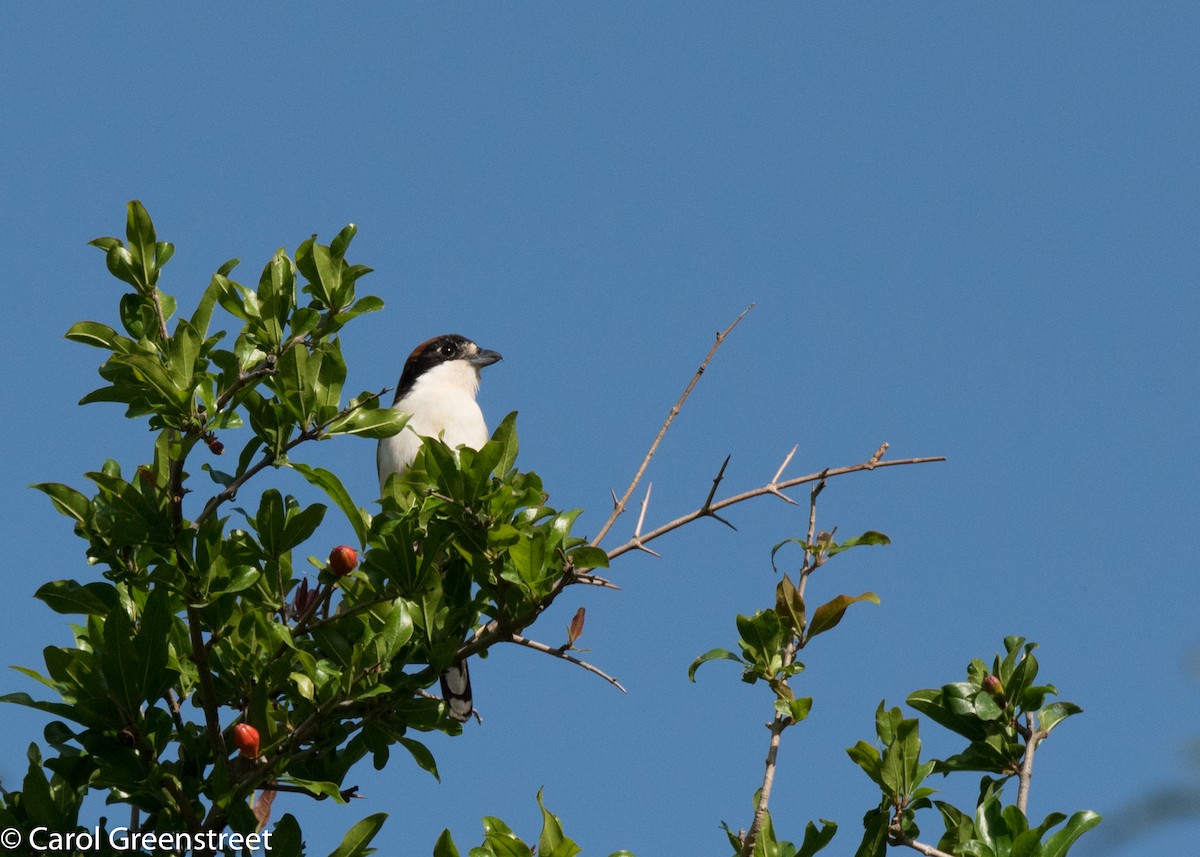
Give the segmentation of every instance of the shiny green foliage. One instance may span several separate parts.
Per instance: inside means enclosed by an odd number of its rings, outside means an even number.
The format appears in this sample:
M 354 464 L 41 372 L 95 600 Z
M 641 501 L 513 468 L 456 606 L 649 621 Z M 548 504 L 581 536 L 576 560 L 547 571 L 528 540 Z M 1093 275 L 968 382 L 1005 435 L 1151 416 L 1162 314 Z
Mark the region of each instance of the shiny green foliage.
M 739 638 L 739 652 L 717 647 L 702 654 L 689 666 L 688 676 L 694 682 L 697 669 L 704 663 L 715 660 L 731 660 L 742 665 L 742 680 L 750 685 L 763 680 L 774 694 L 774 720 L 767 726 L 778 733 L 805 720 L 812 710 L 812 697 L 797 697 L 789 682 L 806 668 L 796 656 L 814 637 L 837 626 L 850 605 L 863 601 L 879 604 L 879 598 L 871 591 L 855 596 L 842 594 L 808 612 L 803 593 L 811 576 L 833 556 L 860 545 L 888 545 L 891 540 L 881 532 L 870 531 L 837 544 L 827 532 L 810 539 L 789 539 L 774 546 L 770 556 L 772 567 L 777 573 L 776 558 L 782 548 L 792 543 L 804 550 L 804 559 L 798 574 L 799 586 L 785 572 L 775 589 L 775 607 L 757 611 L 753 616 L 737 615 L 736 622 Z M 810 822 L 801 846 L 777 839 L 770 813 L 765 810 L 750 842 L 723 824 L 735 854 L 745 854 L 747 848 L 756 857 L 808 857 L 825 847 L 836 833 L 837 825 L 823 820 L 820 831 Z
M 535 853 L 541 857 L 573 857 L 581 853 L 581 848 L 564 834 L 560 819 L 546 808 L 539 789 L 537 800 L 542 819 L 542 826 L 536 843 L 532 846 L 523 841 L 500 819 L 493 817 L 483 818 L 484 838 L 480 845 L 469 850 L 468 857 L 527 857 Z M 449 830 L 444 830 L 433 848 L 433 857 L 459 857 L 460 853 L 452 838 Z M 635 857 L 632 853 L 623 850 L 611 853 L 608 857 Z
M 882 702 L 876 714 L 877 744 L 860 741 L 846 752 L 881 789 L 882 803 L 864 817 L 865 835 L 856 855 L 880 857 L 889 845 L 917 839 L 916 811 L 937 806 L 946 829 L 936 848 L 947 853 L 980 857 L 1061 857 L 1081 835 L 1101 822 L 1100 815 L 1084 810 L 1069 817 L 1055 812 L 1032 828 L 1020 806 L 1002 804 L 1001 795 L 1005 781 L 1021 774 L 1026 759 L 1061 721 L 1082 709 L 1069 702 L 1044 703 L 1047 696 L 1058 694 L 1053 685 L 1035 685 L 1039 665 L 1032 653 L 1037 646 L 1012 635 L 1004 639 L 1005 655 L 995 657 L 990 668 L 978 658 L 969 662 L 966 681 L 911 693 L 907 703 L 930 720 L 968 739 L 968 747 L 949 758 L 921 761 L 917 720 L 903 718 L 899 708 L 886 710 Z M 971 815 L 944 801 L 930 801 L 935 790 L 919 785 L 933 772 L 945 775 L 958 772 L 984 772 L 976 811 Z
M 395 751 L 437 777 L 436 761 L 417 733 L 462 731 L 430 689 L 447 666 L 502 641 L 534 620 L 563 588 L 608 563 L 605 554 L 571 533 L 578 513 L 551 509 L 538 475 L 518 471 L 515 413 L 501 422 L 491 440 L 478 452 L 428 440 L 407 473 L 388 484 L 378 515 L 367 512 L 331 471 L 300 461 L 306 443 L 342 437 L 380 438 L 402 431 L 406 420 L 369 392 L 347 399 L 340 333 L 355 317 L 383 306 L 377 298 L 357 296 L 357 284 L 369 269 L 345 260 L 355 229 L 347 226 L 327 245 L 306 239 L 292 258 L 277 250 L 252 288 L 230 279 L 236 261 L 222 265 L 185 318 L 159 281 L 173 246 L 160 242 L 143 206 L 129 204 L 126 239 L 97 238 L 109 270 L 124 286 L 117 328 L 91 321 L 73 324 L 66 336 L 106 352 L 99 372 L 105 383 L 82 402 L 115 402 L 154 431 L 144 463 L 127 473 L 112 459 L 86 475 L 90 488 L 48 482 L 34 486 L 70 521 L 91 565 L 80 578 L 47 582 L 36 594 L 52 611 L 73 617 L 74 644 L 46 647 L 44 671 L 21 670 L 51 691 L 51 700 L 16 692 L 3 698 L 53 715 L 45 736 L 51 756 L 33 747 L 23 788 L 0 794 L 0 827 L 75 830 L 83 797 L 93 789 L 136 809 L 144 830 L 254 832 L 271 811 L 261 795 L 285 789 L 344 802 L 348 773 L 363 759 L 381 769 Z M 362 552 L 361 563 L 347 575 L 333 575 L 319 559 L 299 562 L 307 545 L 323 556 L 344 538 L 348 521 Z M 356 824 L 334 855 L 362 855 L 385 818 L 381 813 Z M 274 855 L 300 854 L 303 840 L 294 816 L 277 821 Z M 260 735 L 260 756 L 249 760 L 234 752 L 229 730 L 245 722 Z M 551 830 L 543 853 L 574 854 Z M 219 310 L 235 331 L 211 330 Z M 298 488 L 323 500 L 315 503 L 287 493 Z

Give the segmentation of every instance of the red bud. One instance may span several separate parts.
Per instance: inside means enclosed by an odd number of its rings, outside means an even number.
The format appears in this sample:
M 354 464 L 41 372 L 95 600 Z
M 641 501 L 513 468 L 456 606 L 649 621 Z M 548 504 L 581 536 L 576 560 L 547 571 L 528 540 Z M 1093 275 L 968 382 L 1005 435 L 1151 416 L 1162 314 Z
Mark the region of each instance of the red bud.
M 999 701 L 1004 700 L 1004 689 L 1001 681 L 996 675 L 988 675 L 982 681 L 983 690 L 991 696 Z
M 233 743 L 242 755 L 247 758 L 256 759 L 259 753 L 259 733 L 254 727 L 246 723 L 239 723 L 232 729 Z
M 578 609 L 568 627 L 568 640 L 572 646 L 581 636 L 583 632 L 585 617 L 585 608 L 581 606 Z
M 338 577 L 346 576 L 356 568 L 358 563 L 358 554 L 351 546 L 342 545 L 334 548 L 329 557 L 328 566 L 330 571 Z

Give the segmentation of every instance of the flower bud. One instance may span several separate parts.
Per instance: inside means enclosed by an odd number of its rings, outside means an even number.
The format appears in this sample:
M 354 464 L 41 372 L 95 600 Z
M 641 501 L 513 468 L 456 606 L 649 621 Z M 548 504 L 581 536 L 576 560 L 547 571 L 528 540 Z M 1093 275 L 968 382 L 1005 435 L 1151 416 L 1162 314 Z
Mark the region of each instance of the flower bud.
M 232 735 L 234 744 L 243 757 L 256 759 L 259 753 L 259 734 L 256 728 L 246 723 L 239 723 L 233 728 Z
M 988 675 L 982 681 L 983 690 L 999 702 L 1003 702 L 1005 696 L 1002 682 L 996 675 Z
M 345 577 L 357 567 L 358 561 L 358 554 L 352 547 L 345 545 L 334 547 L 329 557 L 328 568 L 333 574 L 339 577 Z

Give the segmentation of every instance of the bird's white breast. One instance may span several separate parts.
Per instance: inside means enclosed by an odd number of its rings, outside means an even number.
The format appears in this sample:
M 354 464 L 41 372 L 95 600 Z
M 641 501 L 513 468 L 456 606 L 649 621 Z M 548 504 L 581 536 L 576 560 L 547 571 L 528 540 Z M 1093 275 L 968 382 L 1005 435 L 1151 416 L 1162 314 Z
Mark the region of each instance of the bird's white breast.
M 377 463 L 381 492 L 389 475 L 404 470 L 410 465 L 420 445 L 422 437 L 439 437 L 452 448 L 464 445 L 477 450 L 490 438 L 482 412 L 475 399 L 479 379 L 477 370 L 463 361 L 452 361 L 431 369 L 418 378 L 409 393 L 392 407 L 411 416 L 407 426 L 400 434 L 380 441 L 377 453 Z

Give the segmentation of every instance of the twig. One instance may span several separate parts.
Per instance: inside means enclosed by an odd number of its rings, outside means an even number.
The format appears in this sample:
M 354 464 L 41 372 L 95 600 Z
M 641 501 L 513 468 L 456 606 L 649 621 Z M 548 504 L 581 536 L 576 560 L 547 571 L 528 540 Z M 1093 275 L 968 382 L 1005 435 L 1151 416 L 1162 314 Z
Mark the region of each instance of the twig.
M 261 459 L 239 476 L 233 479 L 222 491 L 210 498 L 200 513 L 191 524 L 193 529 L 198 529 L 203 522 L 212 516 L 223 503 L 234 498 L 241 486 L 267 467 L 275 464 L 295 447 L 306 441 L 320 439 L 321 435 L 329 426 L 364 407 L 370 402 L 380 398 L 386 391 L 386 389 L 366 397 L 352 406 L 344 408 L 332 417 L 303 431 L 295 438 L 287 443 L 279 455 L 272 451 L 265 452 Z
M 513 643 L 568 661 L 602 678 L 614 686 L 624 694 L 626 690 L 619 681 L 593 665 L 569 654 L 563 649 L 555 648 L 535 640 L 529 639 L 514 633 L 510 638 Z
M 919 852 L 927 857 L 954 857 L 954 855 L 949 854 L 940 850 L 935 847 L 910 838 L 903 835 L 898 835 L 891 840 L 893 844 L 906 846 Z
M 712 503 L 708 510 L 702 507 L 662 525 L 646 534 L 638 536 L 636 540 L 643 543 L 651 541 L 701 517 L 710 516 L 712 512 L 762 495 L 777 493 L 782 490 L 804 484 L 857 472 L 868 471 L 884 467 L 922 464 L 946 461 L 945 456 L 936 456 L 887 461 L 867 462 L 849 466 L 828 469 L 820 472 L 754 488 Z M 634 549 L 640 549 L 633 539 L 607 552 L 610 560 Z
M 591 543 L 594 547 L 599 544 L 625 509 L 628 502 L 634 493 L 651 460 L 667 431 L 706 369 L 709 363 L 724 340 L 754 306 L 753 302 L 723 331 L 716 334 L 715 342 L 666 418 L 623 496 L 619 500 L 613 491 L 614 507 L 610 516 Z
M 812 548 L 816 525 L 816 512 L 817 498 L 826 485 L 826 479 L 823 475 L 810 492 L 810 507 L 805 552 L 802 567 L 798 576 L 797 593 L 803 599 L 808 577 L 819 563 L 818 557 L 813 555 Z
M 1026 711 L 1026 728 L 1020 731 L 1026 736 L 1026 749 L 1018 776 L 1018 789 L 1016 803 L 1017 807 L 1022 813 L 1026 813 L 1029 792 L 1032 776 L 1035 751 L 1040 742 L 1048 735 L 1044 730 L 1034 730 L 1034 714 Z

